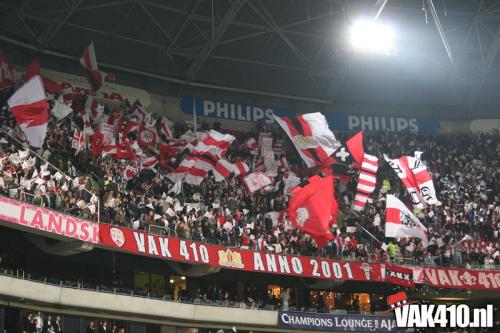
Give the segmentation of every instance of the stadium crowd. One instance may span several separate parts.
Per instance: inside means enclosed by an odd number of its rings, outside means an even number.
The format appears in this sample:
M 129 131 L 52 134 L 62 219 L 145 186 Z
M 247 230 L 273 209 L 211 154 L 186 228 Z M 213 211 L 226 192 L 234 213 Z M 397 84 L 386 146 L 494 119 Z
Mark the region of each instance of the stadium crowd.
M 333 234 L 338 236 L 323 249 L 318 249 L 312 238 L 292 227 L 285 214 L 287 203 L 287 178 L 292 171 L 304 183 L 307 177 L 321 171 L 306 168 L 293 146 L 279 126 L 256 123 L 255 128 L 245 133 L 230 131 L 236 138 L 227 151 L 226 158 L 230 162 L 242 161 L 250 166 L 250 171 L 263 167 L 262 157 L 245 142 L 264 132 L 272 134 L 276 163 L 285 155 L 288 167 L 279 166 L 271 185 L 254 193 L 250 193 L 238 176 L 218 183 L 211 174 L 198 187 L 184 183 L 179 194 L 169 192 L 174 184 L 166 177 L 189 152 L 183 147 L 195 138 L 187 124 L 172 125 L 174 138 L 185 138 L 184 145 L 165 161 L 152 168 L 145 168 L 129 180 L 125 173 L 130 161 L 103 154 L 93 155 L 88 140 L 86 146 L 76 151 L 72 145 L 74 130 L 99 129 L 99 119 L 82 117 L 86 96 L 79 94 L 72 99 L 73 114 L 59 121 L 51 116 L 44 146 L 35 152 L 51 164 L 36 158 L 15 140 L 23 141 L 23 134 L 7 108 L 3 107 L 0 118 L 3 137 L 0 141 L 0 190 L 5 195 L 89 219 L 135 228 L 149 230 L 172 236 L 206 242 L 259 250 L 295 254 L 381 261 L 406 261 L 419 264 L 469 267 L 473 265 L 500 265 L 498 234 L 500 226 L 499 170 L 500 134 L 447 134 L 419 135 L 408 133 L 369 133 L 365 135 L 365 150 L 379 157 L 377 187 L 362 213 L 351 210 L 357 181 L 352 168 L 348 169 L 349 180 L 336 179 L 336 195 L 340 208 L 337 224 Z M 429 244 L 425 248 L 419 239 L 384 239 L 384 202 L 386 193 L 391 193 L 408 203 L 406 189 L 382 157 L 384 153 L 394 158 L 404 155 L 412 155 L 415 150 L 424 151 L 423 159 L 432 174 L 441 205 L 414 211 L 429 231 Z M 131 103 L 126 101 L 121 105 L 105 105 L 102 119 L 122 119 L 114 133 L 118 142 L 128 120 L 136 116 L 140 102 Z M 170 140 L 161 133 L 159 116 L 153 114 L 158 135 L 163 143 L 179 144 L 180 140 Z M 203 122 L 197 127 L 200 132 L 210 128 L 225 132 L 220 123 L 207 124 Z M 484 246 L 472 249 L 462 246 L 467 243 L 483 241 Z M 336 133 L 342 143 L 353 133 Z M 131 142 L 137 141 L 137 131 L 126 135 Z

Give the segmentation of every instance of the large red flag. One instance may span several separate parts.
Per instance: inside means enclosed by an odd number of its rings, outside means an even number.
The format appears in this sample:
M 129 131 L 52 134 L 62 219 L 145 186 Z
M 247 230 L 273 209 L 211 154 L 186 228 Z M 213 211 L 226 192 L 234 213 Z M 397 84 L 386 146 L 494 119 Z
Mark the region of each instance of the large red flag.
M 336 224 L 336 219 L 338 212 L 338 206 L 334 194 L 334 186 L 333 177 L 330 176 L 322 178 L 318 176 L 309 177 L 309 183 L 303 187 L 295 187 L 291 192 L 292 195 L 289 201 L 288 214 L 293 225 L 300 230 L 312 236 L 316 241 L 318 247 L 324 247 L 328 240 L 333 240 L 334 236 L 330 231 L 330 226 Z
M 354 162 L 353 166 L 357 168 L 360 168 L 364 158 L 363 137 L 363 131 L 360 131 L 355 135 L 345 142 L 348 149 L 354 160 Z

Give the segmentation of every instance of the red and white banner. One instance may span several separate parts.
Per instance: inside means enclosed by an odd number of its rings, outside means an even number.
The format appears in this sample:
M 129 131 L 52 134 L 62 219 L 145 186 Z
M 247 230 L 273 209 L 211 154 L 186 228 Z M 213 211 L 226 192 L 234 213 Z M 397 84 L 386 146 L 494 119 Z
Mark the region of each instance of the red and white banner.
M 353 262 L 345 262 L 336 260 L 257 252 L 249 250 L 230 248 L 171 237 L 164 237 L 136 230 L 105 224 L 100 224 L 100 241 L 102 246 L 136 254 L 149 256 L 167 260 L 186 262 L 192 264 L 204 264 L 216 267 L 266 273 L 335 280 L 372 281 L 383 281 L 380 264 Z
M 96 244 L 99 242 L 99 224 L 84 220 L 75 217 L 50 210 L 26 203 L 0 196 L 0 220 L 33 229 L 37 229 L 45 232 Z
M 485 241 L 479 241 L 465 240 L 460 243 L 461 248 L 467 252 L 467 253 L 471 253 L 476 251 L 479 252 L 491 254 L 493 252 L 498 248 L 500 248 L 500 241 L 491 241 L 493 242 Z
M 385 278 L 383 273 L 386 269 L 386 265 L 374 263 L 348 262 L 337 260 L 280 254 L 266 253 L 243 249 L 232 248 L 171 237 L 165 237 L 127 228 L 104 224 L 99 224 L 100 243 L 103 247 L 166 260 L 185 262 L 192 264 L 203 264 L 226 269 L 230 269 L 322 279 L 385 282 Z M 487 289 L 500 290 L 500 271 L 486 270 L 470 270 L 454 268 L 433 268 L 413 267 L 414 282 L 441 288 L 454 288 Z
M 262 172 L 255 172 L 248 175 L 243 178 L 243 182 L 249 191 L 253 193 L 254 192 L 266 186 L 271 184 L 271 180 L 267 175 Z
M 496 270 L 478 270 L 454 268 L 444 268 L 413 267 L 415 282 L 429 285 L 433 287 L 444 288 L 478 289 L 500 290 L 500 271 Z

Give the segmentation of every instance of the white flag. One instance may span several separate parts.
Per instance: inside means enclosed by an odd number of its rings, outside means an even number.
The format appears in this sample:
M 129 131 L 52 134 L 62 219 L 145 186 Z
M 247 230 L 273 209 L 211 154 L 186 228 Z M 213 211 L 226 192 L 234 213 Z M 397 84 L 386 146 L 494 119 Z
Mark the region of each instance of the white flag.
M 426 247 L 428 243 L 427 230 L 425 227 L 415 215 L 398 199 L 392 195 L 387 195 L 386 204 L 386 213 L 385 236 L 394 238 L 407 237 L 413 237 L 420 238 Z

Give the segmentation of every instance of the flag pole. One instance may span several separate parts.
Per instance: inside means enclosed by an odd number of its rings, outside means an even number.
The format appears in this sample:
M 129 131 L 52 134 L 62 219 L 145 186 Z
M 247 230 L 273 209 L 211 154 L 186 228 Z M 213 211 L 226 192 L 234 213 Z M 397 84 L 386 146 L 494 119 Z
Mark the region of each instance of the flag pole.
M 375 240 L 380 244 L 384 244 L 380 241 L 371 233 L 362 226 L 360 227 Z
M 193 130 L 195 134 L 197 131 L 197 121 L 196 108 L 196 104 L 195 97 L 193 97 Z

